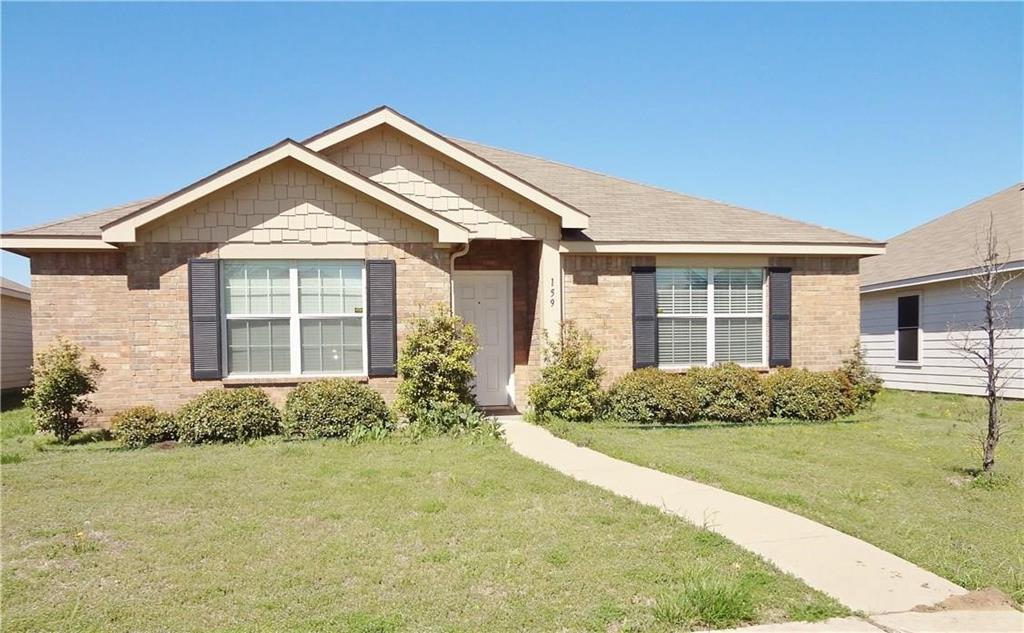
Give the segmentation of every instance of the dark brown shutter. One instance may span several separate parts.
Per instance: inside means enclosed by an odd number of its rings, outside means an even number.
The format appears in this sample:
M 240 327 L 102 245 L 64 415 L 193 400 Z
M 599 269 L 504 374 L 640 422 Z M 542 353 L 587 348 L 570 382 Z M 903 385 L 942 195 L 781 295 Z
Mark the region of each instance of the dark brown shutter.
M 215 259 L 189 259 L 188 266 L 189 308 L 190 326 L 191 374 L 193 380 L 215 380 L 222 378 L 221 359 L 220 295 L 219 261 Z
M 655 267 L 633 267 L 632 272 L 633 343 L 633 368 L 653 367 L 657 365 L 657 324 Z
M 788 367 L 792 365 L 791 352 L 792 346 L 791 333 L 792 273 L 790 268 L 769 268 L 769 367 Z
M 374 377 L 397 376 L 397 315 L 396 292 L 396 268 L 394 260 L 367 260 L 366 265 L 368 318 L 368 375 Z

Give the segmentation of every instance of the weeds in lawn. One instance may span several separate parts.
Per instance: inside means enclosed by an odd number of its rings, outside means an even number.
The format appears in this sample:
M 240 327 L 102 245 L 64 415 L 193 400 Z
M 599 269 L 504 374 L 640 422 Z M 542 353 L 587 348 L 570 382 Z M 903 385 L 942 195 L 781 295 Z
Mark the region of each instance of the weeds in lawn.
M 724 579 L 717 575 L 707 575 L 698 572 L 690 576 L 675 589 L 664 593 L 658 598 L 653 609 L 655 620 L 675 626 L 724 628 L 752 622 L 755 618 L 755 603 L 749 586 L 740 580 Z

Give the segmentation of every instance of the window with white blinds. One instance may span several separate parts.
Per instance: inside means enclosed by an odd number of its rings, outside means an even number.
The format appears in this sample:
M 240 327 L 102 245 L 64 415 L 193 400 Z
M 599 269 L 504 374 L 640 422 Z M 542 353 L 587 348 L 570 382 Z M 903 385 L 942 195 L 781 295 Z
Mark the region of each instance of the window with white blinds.
M 756 268 L 715 269 L 703 268 L 658 268 L 655 275 L 658 319 L 658 364 L 663 367 L 682 367 L 720 362 L 734 362 L 746 365 L 762 365 L 764 361 L 764 291 L 764 270 Z
M 366 329 L 364 315 L 364 267 L 361 261 L 236 261 L 226 261 L 222 267 L 225 303 L 224 318 L 225 342 L 228 375 L 299 374 L 360 375 L 366 374 L 365 349 Z

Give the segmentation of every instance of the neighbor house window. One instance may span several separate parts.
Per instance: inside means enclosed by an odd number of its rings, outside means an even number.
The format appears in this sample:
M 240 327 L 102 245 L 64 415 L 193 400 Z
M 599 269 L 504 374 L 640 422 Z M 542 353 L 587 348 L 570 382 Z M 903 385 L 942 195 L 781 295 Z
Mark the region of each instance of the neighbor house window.
M 747 365 L 762 365 L 764 361 L 764 273 L 762 269 L 657 268 L 656 287 L 658 322 L 658 364 L 663 367 L 682 367 L 720 362 L 734 362 Z
M 227 370 L 229 375 L 278 374 L 364 374 L 364 278 L 362 261 L 227 261 L 223 267 Z
M 919 341 L 920 337 L 920 294 L 897 297 L 897 362 L 917 363 L 920 359 Z

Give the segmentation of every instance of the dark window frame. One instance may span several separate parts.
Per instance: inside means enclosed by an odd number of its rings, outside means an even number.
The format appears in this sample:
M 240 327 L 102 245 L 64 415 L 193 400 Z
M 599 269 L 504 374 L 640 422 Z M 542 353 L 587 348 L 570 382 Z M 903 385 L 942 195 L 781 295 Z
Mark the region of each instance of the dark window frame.
M 921 365 L 921 331 L 922 297 L 921 293 L 909 293 L 897 296 L 897 325 L 895 335 L 895 354 L 897 364 L 906 365 Z

